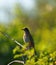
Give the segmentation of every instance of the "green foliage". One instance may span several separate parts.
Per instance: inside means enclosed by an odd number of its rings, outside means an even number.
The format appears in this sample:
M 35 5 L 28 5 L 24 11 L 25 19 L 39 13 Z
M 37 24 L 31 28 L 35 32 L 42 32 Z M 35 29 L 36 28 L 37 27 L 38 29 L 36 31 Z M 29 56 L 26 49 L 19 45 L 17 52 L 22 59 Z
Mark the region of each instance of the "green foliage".
M 34 57 L 32 52 L 33 52 L 33 49 L 32 50 L 27 50 L 27 51 L 26 50 L 24 54 L 19 54 L 14 56 L 14 58 L 17 58 L 17 57 L 20 58 L 21 57 L 22 58 L 23 55 L 27 55 L 27 58 L 29 58 L 25 61 L 25 65 L 56 65 L 56 51 L 53 52 L 53 53 L 48 53 L 47 51 L 44 51 L 44 52 L 40 53 L 40 56 L 39 57 L 36 57 L 38 60 L 35 62 L 35 56 Z M 23 51 L 22 52 L 23 52 Z M 31 52 L 32 51 L 32 52 Z M 25 54 L 26 53 L 26 54 Z M 25 58 L 25 57 L 24 57 Z

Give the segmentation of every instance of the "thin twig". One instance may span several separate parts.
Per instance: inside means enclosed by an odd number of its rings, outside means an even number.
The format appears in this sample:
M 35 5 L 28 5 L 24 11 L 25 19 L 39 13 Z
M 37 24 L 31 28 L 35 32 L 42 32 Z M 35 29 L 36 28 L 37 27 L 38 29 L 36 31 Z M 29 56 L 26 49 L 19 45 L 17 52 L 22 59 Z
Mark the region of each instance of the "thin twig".
M 6 65 L 10 65 L 16 62 L 16 63 L 20 63 L 24 65 L 24 61 L 17 60 L 13 60 L 15 61 L 12 61 Z
M 1 33 L 9 39 L 10 39 L 21 47 L 24 48 L 24 46 L 18 42 L 18 41 L 14 39 L 6 33 L 5 33 L 1 31 L 0 30 Z

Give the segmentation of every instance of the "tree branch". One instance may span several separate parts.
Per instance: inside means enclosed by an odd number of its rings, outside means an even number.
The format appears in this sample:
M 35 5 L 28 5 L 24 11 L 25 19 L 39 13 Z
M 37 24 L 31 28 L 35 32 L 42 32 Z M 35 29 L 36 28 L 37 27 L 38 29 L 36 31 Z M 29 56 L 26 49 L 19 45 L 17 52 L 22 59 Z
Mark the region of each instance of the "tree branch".
M 10 65 L 16 62 L 16 63 L 20 63 L 24 65 L 24 61 L 17 60 L 13 60 L 15 61 L 12 61 L 6 65 Z
M 0 31 L 3 35 L 9 39 L 10 39 L 21 47 L 24 48 L 24 46 L 18 42 L 18 41 L 14 39 L 6 33 L 5 33 L 1 31 Z

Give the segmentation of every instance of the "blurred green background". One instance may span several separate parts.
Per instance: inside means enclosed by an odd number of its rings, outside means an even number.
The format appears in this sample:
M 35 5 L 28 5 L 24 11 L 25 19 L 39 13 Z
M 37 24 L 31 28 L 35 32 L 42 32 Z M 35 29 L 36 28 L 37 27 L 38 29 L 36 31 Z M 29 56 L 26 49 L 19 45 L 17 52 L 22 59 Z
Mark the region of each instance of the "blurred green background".
M 2 31 L 6 33 L 12 37 L 13 38 L 20 42 L 22 44 L 24 44 L 23 40 L 22 36 L 23 38 L 23 31 L 21 29 L 24 27 L 28 27 L 33 37 L 35 44 L 35 48 L 37 53 L 47 52 L 48 53 L 54 53 L 52 52 L 56 51 L 56 0 L 22 0 L 24 1 L 20 0 L 19 1 L 15 0 L 17 1 L 13 0 L 15 1 L 11 0 L 10 1 L 8 0 L 9 1 L 5 0 L 6 1 L 2 0 L 0 2 L 1 2 L 0 7 L 0 31 Z M 0 65 L 5 65 L 9 63 L 10 61 L 14 60 L 14 56 L 13 51 L 16 47 L 17 48 L 18 45 L 9 39 L 8 39 L 3 35 L 0 33 Z M 17 54 L 16 52 L 15 56 Z

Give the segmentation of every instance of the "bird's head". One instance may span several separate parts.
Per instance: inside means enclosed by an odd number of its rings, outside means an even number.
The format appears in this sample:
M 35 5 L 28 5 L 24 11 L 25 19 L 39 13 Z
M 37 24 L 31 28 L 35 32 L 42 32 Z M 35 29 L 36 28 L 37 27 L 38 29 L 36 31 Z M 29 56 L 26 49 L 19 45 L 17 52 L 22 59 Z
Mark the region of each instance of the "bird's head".
M 25 32 L 29 32 L 29 30 L 30 29 L 26 28 L 21 29 L 25 31 Z

